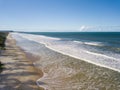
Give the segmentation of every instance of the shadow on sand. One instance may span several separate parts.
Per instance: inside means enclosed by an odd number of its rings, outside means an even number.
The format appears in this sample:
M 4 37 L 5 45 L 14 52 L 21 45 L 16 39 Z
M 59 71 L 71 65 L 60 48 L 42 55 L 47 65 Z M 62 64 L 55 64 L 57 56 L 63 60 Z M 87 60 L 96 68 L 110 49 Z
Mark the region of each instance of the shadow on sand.
M 16 57 L 19 56 L 23 55 L 21 54 L 17 54 L 19 53 L 14 54 L 4 53 L 4 54 L 0 56 L 2 57 L 12 57 L 13 60 L 11 60 L 16 62 L 8 62 L 5 64 L 10 65 L 9 69 L 8 67 L 3 69 L 4 70 L 0 69 L 0 72 L 2 72 L 0 75 L 0 90 L 44 90 L 43 88 L 37 87 L 36 87 L 37 85 L 35 79 L 33 79 L 31 78 L 38 77 L 40 73 L 33 70 L 28 70 L 28 71 L 26 70 L 30 67 L 33 67 L 33 64 L 32 63 L 28 63 L 30 62 L 24 59 L 26 58 L 21 57 L 23 58 Z M 4 72 L 8 72 L 9 73 L 4 73 Z M 19 79 L 20 78 L 22 79 Z

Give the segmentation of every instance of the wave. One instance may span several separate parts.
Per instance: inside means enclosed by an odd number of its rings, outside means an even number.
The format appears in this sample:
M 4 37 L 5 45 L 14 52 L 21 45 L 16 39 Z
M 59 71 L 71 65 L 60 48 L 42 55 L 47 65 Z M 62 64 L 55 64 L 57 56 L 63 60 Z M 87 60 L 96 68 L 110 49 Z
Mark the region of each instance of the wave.
M 62 41 L 61 38 L 57 38 L 49 37 L 41 35 L 24 34 L 16 33 L 12 33 L 13 35 L 17 35 L 27 39 L 30 40 L 34 41 L 38 43 L 43 44 L 48 48 L 55 51 L 63 54 L 66 55 L 82 60 L 93 64 L 98 65 L 102 67 L 104 67 L 120 72 L 120 62 L 119 58 L 120 56 L 118 55 L 117 54 L 118 58 L 113 57 L 103 54 L 93 52 L 89 51 L 88 47 L 87 49 L 83 47 L 82 47 L 82 44 L 86 44 L 91 45 L 101 45 L 101 43 L 99 42 L 84 42 L 84 43 L 81 41 L 74 41 L 75 42 L 75 43 L 73 43 L 73 41 L 67 41 Z M 76 43 L 78 43 L 81 44 L 81 46 L 79 44 L 79 47 L 75 44 Z M 114 56 L 113 54 L 112 56 Z
M 102 54 L 92 52 L 88 51 L 84 51 L 87 53 L 92 55 L 101 56 L 106 58 L 111 59 L 118 61 L 120 61 L 119 59 L 112 57 Z
M 81 44 L 84 44 L 94 46 L 103 46 L 103 43 L 99 42 L 92 42 L 82 41 L 78 41 L 74 40 L 73 42 Z

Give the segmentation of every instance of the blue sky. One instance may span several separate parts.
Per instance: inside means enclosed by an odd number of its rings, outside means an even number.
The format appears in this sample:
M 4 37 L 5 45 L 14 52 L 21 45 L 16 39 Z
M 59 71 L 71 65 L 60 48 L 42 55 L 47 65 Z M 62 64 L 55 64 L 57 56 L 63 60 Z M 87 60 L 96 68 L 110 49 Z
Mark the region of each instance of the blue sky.
M 94 30 L 99 31 L 111 31 L 111 28 L 116 31 L 120 31 L 120 0 L 0 0 L 0 29 L 2 30 L 9 29 L 21 31 L 90 31 Z

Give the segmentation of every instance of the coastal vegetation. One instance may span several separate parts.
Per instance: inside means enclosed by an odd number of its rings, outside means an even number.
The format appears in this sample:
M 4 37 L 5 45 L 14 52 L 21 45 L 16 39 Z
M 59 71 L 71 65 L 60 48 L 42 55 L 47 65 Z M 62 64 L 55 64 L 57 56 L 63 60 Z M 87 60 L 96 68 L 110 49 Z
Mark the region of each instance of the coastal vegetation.
M 8 34 L 8 32 L 0 32 L 0 50 L 5 49 L 5 41 Z
M 0 32 L 0 53 L 1 55 L 1 51 L 4 50 L 5 50 L 5 41 L 8 34 L 8 32 Z M 3 68 L 3 65 L 0 60 L 0 72 L 1 72 Z

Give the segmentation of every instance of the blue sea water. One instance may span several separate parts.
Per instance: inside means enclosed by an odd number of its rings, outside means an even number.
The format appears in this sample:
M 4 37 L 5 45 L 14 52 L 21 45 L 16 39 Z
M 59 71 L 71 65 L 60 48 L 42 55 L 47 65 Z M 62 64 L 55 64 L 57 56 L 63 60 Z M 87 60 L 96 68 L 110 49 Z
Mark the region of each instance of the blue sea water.
M 28 32 L 31 34 L 39 35 L 43 35 L 51 37 L 62 38 L 62 40 L 70 41 L 74 41 L 75 43 L 75 41 L 79 43 L 79 42 L 83 42 L 84 45 L 89 46 L 92 48 L 92 47 L 103 51 L 108 51 L 116 53 L 120 53 L 120 32 Z
M 52 37 L 56 37 L 69 39 L 74 40 L 82 40 L 95 41 L 108 42 L 112 41 L 110 42 L 119 42 L 120 44 L 120 32 L 26 32 L 28 33 L 38 35 L 44 35 Z
M 105 42 L 105 41 L 109 42 L 107 41 L 119 42 L 120 43 L 119 39 L 120 41 L 120 32 L 26 32 L 30 34 L 40 35 L 44 35 L 48 36 L 53 37 L 65 38 L 75 40 L 81 40 L 96 41 L 100 41 Z

